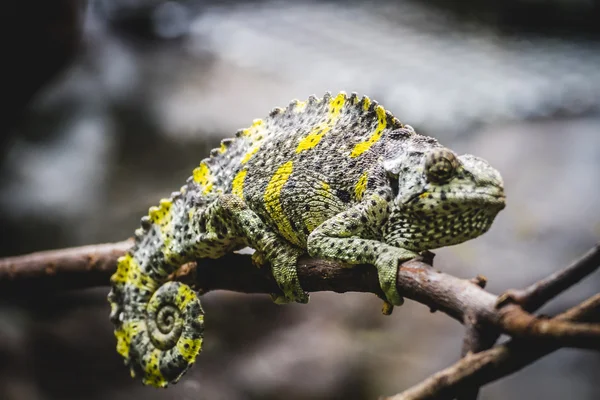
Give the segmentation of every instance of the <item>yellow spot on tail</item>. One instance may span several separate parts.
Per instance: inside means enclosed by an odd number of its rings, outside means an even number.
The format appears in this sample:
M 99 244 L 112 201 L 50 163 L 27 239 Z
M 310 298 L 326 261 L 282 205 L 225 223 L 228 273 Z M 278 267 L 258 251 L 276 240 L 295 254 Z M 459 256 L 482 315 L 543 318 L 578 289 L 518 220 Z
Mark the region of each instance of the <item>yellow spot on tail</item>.
M 200 351 L 202 346 L 203 341 L 201 338 L 195 339 L 181 337 L 178 341 L 176 346 L 179 352 L 185 359 L 189 363 L 193 362 Z
M 339 119 L 341 111 L 346 101 L 346 93 L 340 92 L 336 97 L 330 100 L 328 112 L 325 121 L 320 123 L 312 129 L 310 133 L 305 137 L 301 139 L 296 149 L 296 154 L 314 147 L 321 141 L 321 140 L 335 125 Z
M 247 172 L 247 170 L 243 169 L 237 173 L 232 182 L 232 194 L 242 199 L 243 199 L 243 192 L 244 182 Z
M 120 355 L 126 359 L 129 359 L 129 354 L 131 342 L 135 336 L 146 329 L 146 327 L 144 323 L 140 321 L 129 321 L 122 324 L 121 328 L 114 331 L 115 336 L 117 340 L 117 351 Z
M 355 186 L 355 195 L 357 200 L 361 200 L 365 191 L 367 187 L 368 178 L 368 174 L 369 173 L 365 172 L 360 177 Z
M 299 245 L 301 245 L 296 233 L 292 228 L 290 222 L 283 209 L 280 198 L 283 187 L 288 180 L 293 170 L 293 162 L 289 161 L 278 168 L 267 186 L 263 197 L 264 201 L 265 207 L 271 218 L 277 226 L 279 231 L 283 237 L 292 243 Z
M 378 126 L 370 137 L 367 141 L 356 144 L 353 150 L 350 155 L 353 158 L 357 157 L 369 150 L 371 146 L 377 142 L 381 138 L 382 132 L 387 126 L 387 119 L 386 115 L 385 110 L 382 106 L 377 106 L 375 110 L 378 118 Z
M 259 144 L 256 144 L 245 154 L 241 161 L 242 165 L 243 164 L 247 163 L 254 154 L 259 150 L 260 146 Z
M 253 124 L 248 128 L 243 130 L 242 133 L 243 136 L 251 136 L 251 137 L 256 135 L 262 130 L 263 120 L 261 119 L 255 119 L 254 121 L 253 119 Z
M 178 289 L 177 295 L 175 299 L 175 305 L 182 311 L 189 303 L 197 298 L 197 294 L 187 285 L 180 285 Z
M 213 185 L 213 177 L 210 170 L 208 166 L 205 162 L 201 162 L 199 166 L 193 170 L 193 180 L 201 186 L 204 194 L 211 192 Z
M 419 198 L 427 198 L 429 196 L 429 192 L 425 192 L 421 194 L 420 193 Z
M 148 291 L 151 293 L 155 291 L 158 286 L 157 282 L 146 274 L 142 272 L 138 263 L 131 254 L 124 255 L 118 259 L 117 270 L 111 277 L 111 282 L 115 284 L 126 284 L 142 290 Z
M 227 146 L 223 143 L 222 142 L 219 149 L 219 153 L 221 154 L 225 153 L 226 149 L 227 151 Z
M 145 375 L 143 379 L 143 383 L 157 387 L 167 387 L 168 382 L 161 373 L 159 368 L 162 350 L 156 349 L 151 352 L 146 361 L 145 370 Z
M 124 284 L 128 282 L 129 272 L 132 266 L 132 261 L 134 261 L 131 255 L 129 254 L 118 258 L 117 263 L 117 270 L 111 277 L 111 283 L 116 284 Z M 136 269 L 140 269 L 137 266 Z

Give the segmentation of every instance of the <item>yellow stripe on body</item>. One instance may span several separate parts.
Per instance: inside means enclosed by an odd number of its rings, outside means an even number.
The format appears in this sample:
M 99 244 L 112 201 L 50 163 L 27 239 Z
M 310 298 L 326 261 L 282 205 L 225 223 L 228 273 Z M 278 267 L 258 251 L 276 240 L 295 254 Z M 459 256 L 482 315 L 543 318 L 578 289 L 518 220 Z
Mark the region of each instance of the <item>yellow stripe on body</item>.
M 242 199 L 244 198 L 243 191 L 244 184 L 245 178 L 247 174 L 247 170 L 243 169 L 237 173 L 232 182 L 232 194 Z
M 321 140 L 336 124 L 340 117 L 341 111 L 346 101 L 346 93 L 340 92 L 336 97 L 330 100 L 328 112 L 326 117 L 326 121 L 322 122 L 315 126 L 307 136 L 301 139 L 296 149 L 296 153 L 299 153 L 303 151 L 308 150 L 316 146 Z
M 241 163 L 244 164 L 248 162 L 255 153 L 259 150 L 260 146 L 260 141 L 262 141 L 263 137 L 264 123 L 262 119 L 255 119 L 250 127 L 242 131 L 242 136 L 250 138 L 250 144 L 255 143 L 242 158 Z
M 278 168 L 270 180 L 267 186 L 263 197 L 266 210 L 277 226 L 282 236 L 290 242 L 301 246 L 301 244 L 296 233 L 292 228 L 288 217 L 283 209 L 280 198 L 282 189 L 292 173 L 293 169 L 293 162 L 289 161 Z
M 263 125 L 264 121 L 261 119 L 255 119 L 254 121 L 253 119 L 253 124 L 248 128 L 243 130 L 242 133 L 243 136 L 251 136 L 249 137 L 256 136 L 263 128 L 262 124 Z
M 355 196 L 357 200 L 361 200 L 365 191 L 367 187 L 368 178 L 368 174 L 369 173 L 365 172 L 360 177 L 355 186 Z
M 247 163 L 254 154 L 259 150 L 260 146 L 260 144 L 256 144 L 245 154 L 241 161 L 241 164 L 243 164 Z
M 200 185 L 202 189 L 204 194 L 210 193 L 212 191 L 214 178 L 207 164 L 203 160 L 198 167 L 193 170 L 193 181 Z
M 382 106 L 377 106 L 375 110 L 378 118 L 378 126 L 367 141 L 356 144 L 350 155 L 350 157 L 354 158 L 359 156 L 368 150 L 374 144 L 381 138 L 382 132 L 387 126 L 387 120 L 385 110 Z

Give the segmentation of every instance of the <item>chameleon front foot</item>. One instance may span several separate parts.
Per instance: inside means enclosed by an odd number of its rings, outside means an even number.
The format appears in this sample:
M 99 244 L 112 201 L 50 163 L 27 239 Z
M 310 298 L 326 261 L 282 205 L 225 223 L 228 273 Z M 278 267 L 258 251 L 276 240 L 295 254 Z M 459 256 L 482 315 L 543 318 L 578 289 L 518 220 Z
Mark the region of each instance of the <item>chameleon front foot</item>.
M 380 286 L 385 296 L 384 302 L 385 301 L 390 304 L 387 306 L 384 305 L 384 309 L 390 306 L 400 306 L 404 304 L 404 299 L 399 293 L 396 286 L 396 282 L 397 266 L 393 266 L 389 264 L 377 266 Z
M 388 316 L 392 314 L 394 307 L 394 305 L 393 305 L 387 301 L 384 300 L 382 307 L 382 314 Z
M 302 288 L 299 282 L 296 263 L 302 251 L 291 248 L 286 248 L 288 249 L 272 261 L 272 273 L 279 287 L 282 291 L 283 295 L 276 293 L 271 294 L 272 300 L 277 304 L 285 304 L 295 302 L 306 304 L 309 300 L 309 296 Z
M 375 263 L 378 273 L 379 282 L 382 290 L 385 296 L 385 302 L 382 308 L 383 315 L 390 315 L 393 310 L 393 306 L 400 306 L 404 303 L 404 299 L 397 290 L 397 278 L 398 268 L 401 263 L 412 258 L 414 254 L 404 249 L 387 247 L 378 255 Z

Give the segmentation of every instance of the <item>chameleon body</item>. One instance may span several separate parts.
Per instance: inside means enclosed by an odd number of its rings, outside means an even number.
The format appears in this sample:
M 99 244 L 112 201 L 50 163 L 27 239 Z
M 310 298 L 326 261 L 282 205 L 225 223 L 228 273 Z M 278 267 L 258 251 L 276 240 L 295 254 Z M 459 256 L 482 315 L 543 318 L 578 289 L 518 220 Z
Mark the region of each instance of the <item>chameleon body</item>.
M 282 293 L 272 295 L 276 303 L 307 302 L 308 296 L 299 285 L 295 262 L 303 253 L 353 264 L 371 263 L 377 267 L 381 286 L 389 306 L 402 304 L 403 300 L 395 286 L 398 264 L 426 250 L 460 243 L 486 232 L 505 202 L 501 175 L 485 161 L 472 155 L 458 156 L 432 138 L 420 135 L 369 98 L 341 92 L 335 96 L 326 93 L 321 99 L 311 96 L 304 102 L 294 100 L 285 108 L 276 108 L 265 119 L 255 120 L 251 127 L 238 131 L 234 139 L 226 139 L 203 160 L 183 187 L 148 212 L 136 234 L 136 245 L 127 255 L 119 259 L 117 272 L 111 277 L 112 289 L 109 295 L 118 351 L 125 359 L 133 375 L 140 374 L 145 384 L 162 387 L 179 379 L 194 361 L 202 346 L 203 312 L 196 293 L 186 285 L 169 281 L 167 277 L 185 262 L 203 258 L 216 258 L 247 245 L 255 249 L 254 262 L 269 265 Z

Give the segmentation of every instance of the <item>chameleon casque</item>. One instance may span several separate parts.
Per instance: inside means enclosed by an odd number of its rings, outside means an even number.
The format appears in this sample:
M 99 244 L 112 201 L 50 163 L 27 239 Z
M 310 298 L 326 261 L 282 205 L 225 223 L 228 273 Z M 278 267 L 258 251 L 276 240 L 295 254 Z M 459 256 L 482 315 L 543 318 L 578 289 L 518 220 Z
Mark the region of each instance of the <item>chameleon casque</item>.
M 218 258 L 231 251 L 249 246 L 257 250 L 252 259 L 260 265 L 269 264 L 282 293 L 271 295 L 277 303 L 308 302 L 308 295 L 299 284 L 296 268 L 297 258 L 304 253 L 351 264 L 372 264 L 377 268 L 380 284 L 390 308 L 403 302 L 395 284 L 398 265 L 424 251 L 463 242 L 485 233 L 505 203 L 502 177 L 485 160 L 471 155 L 458 156 L 432 138 L 420 135 L 369 98 L 341 92 L 334 97 L 328 92 L 321 99 L 311 96 L 304 102 L 293 100 L 287 108 L 276 108 L 264 119 L 255 120 L 250 128 L 238 131 L 234 139 L 226 139 L 203 160 L 180 190 L 150 209 L 136 232 L 136 244 L 127 255 L 119 259 L 117 271 L 111 278 L 112 288 L 109 297 L 118 350 L 134 375 L 141 375 L 144 383 L 158 387 L 177 382 L 193 363 L 202 346 L 204 316 L 197 293 L 185 284 L 169 281 L 168 276 L 185 262 L 205 258 Z

